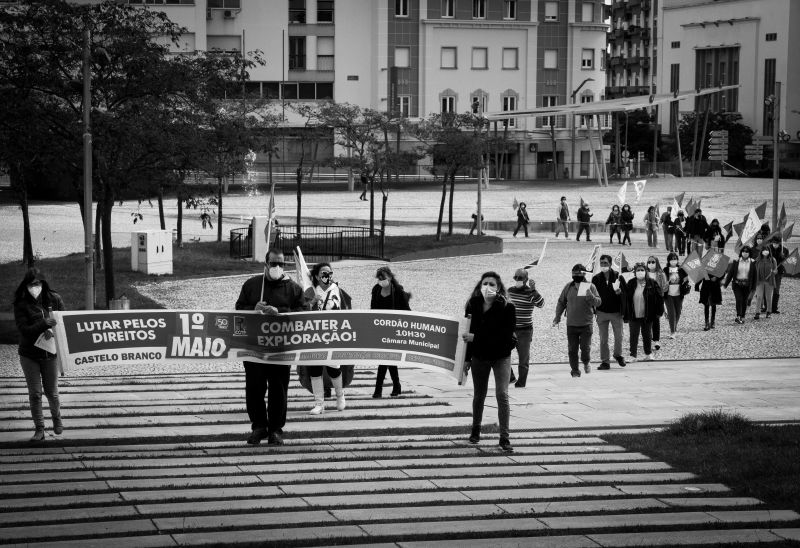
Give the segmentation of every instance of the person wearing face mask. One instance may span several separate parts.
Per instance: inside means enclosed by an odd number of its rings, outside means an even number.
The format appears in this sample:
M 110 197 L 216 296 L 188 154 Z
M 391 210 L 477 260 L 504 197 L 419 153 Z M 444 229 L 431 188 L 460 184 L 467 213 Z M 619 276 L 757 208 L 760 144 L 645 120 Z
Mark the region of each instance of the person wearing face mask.
M 621 216 L 622 228 L 624 235 L 622 241 L 623 246 L 627 242 L 630 247 L 631 244 L 630 233 L 633 228 L 633 221 L 635 214 L 633 213 L 629 204 L 624 204 L 622 208 L 620 216 Z
M 655 281 L 660 292 L 660 304 L 656 306 L 656 314 L 653 319 L 651 329 L 653 350 L 657 351 L 661 349 L 660 340 L 660 320 L 663 315 L 665 310 L 663 296 L 668 292 L 668 285 L 667 278 L 663 270 L 657 257 L 653 256 L 649 256 L 646 262 L 647 272 L 647 276 Z
M 649 206 L 643 220 L 646 228 L 647 239 L 649 247 L 657 247 L 657 238 L 659 222 L 659 218 L 655 210 L 655 206 Z
M 779 314 L 778 306 L 780 294 L 780 290 L 782 279 L 785 273 L 785 268 L 782 263 L 789 256 L 789 250 L 785 247 L 782 244 L 780 236 L 774 236 L 770 243 L 772 255 L 778 265 L 777 272 L 775 276 L 775 283 L 773 291 L 773 295 L 771 305 L 771 314 Z
M 666 313 L 668 318 L 670 332 L 669 336 L 672 340 L 676 338 L 678 324 L 680 319 L 684 297 L 687 294 L 691 291 L 691 286 L 687 278 L 687 274 L 682 268 L 678 266 L 678 255 L 674 252 L 670 252 L 667 257 L 667 265 L 664 269 L 664 273 L 667 284 L 667 290 L 664 297 Z
M 534 307 L 540 308 L 544 307 L 544 299 L 536 289 L 535 280 L 529 279 L 528 270 L 520 268 L 514 274 L 514 286 L 508 288 L 507 292 L 509 300 L 515 306 L 516 314 L 515 332 L 517 339 L 516 349 L 518 354 L 519 364 L 519 378 L 516 379 L 512 368 L 509 383 L 514 383 L 515 387 L 525 387 L 529 369 L 530 348 L 532 340 L 532 315 Z
M 672 218 L 672 206 L 667 206 L 665 213 L 661 214 L 660 220 L 662 227 L 666 250 L 669 252 L 675 251 L 674 244 L 674 228 Z
M 565 196 L 561 196 L 557 210 L 556 219 L 556 228 L 555 237 L 557 238 L 562 228 L 563 228 L 566 240 L 569 238 L 568 229 L 568 223 L 571 219 L 570 213 Z
M 673 223 L 674 237 L 674 249 L 680 257 L 686 253 L 686 242 L 685 225 L 686 221 L 684 211 L 679 210 Z
M 736 306 L 736 316 L 735 323 L 739 324 L 743 324 L 751 295 L 755 292 L 756 282 L 755 262 L 751 258 L 751 248 L 748 246 L 743 246 L 740 251 L 738 259 L 731 262 L 726 273 L 724 284 L 725 289 L 732 283 Z
M 462 334 L 462 339 L 467 343 L 466 354 L 467 367 L 471 370 L 474 393 L 473 398 L 473 416 L 471 434 L 468 441 L 473 444 L 479 443 L 485 400 L 487 394 L 490 374 L 494 374 L 500 436 L 499 445 L 504 452 L 513 452 L 509 437 L 509 426 L 510 410 L 508 394 L 508 388 L 511 371 L 510 362 L 510 355 L 516 344 L 515 338 L 516 312 L 514 305 L 508 301 L 503 283 L 497 273 L 491 271 L 483 274 L 474 289 L 465 307 L 465 315 L 471 318 L 469 332 Z
M 584 366 L 584 370 L 587 375 L 591 372 L 590 359 L 590 353 L 592 333 L 592 324 L 594 320 L 595 309 L 602 304 L 602 300 L 594 283 L 586 282 L 585 277 L 586 270 L 582 264 L 575 264 L 572 269 L 572 280 L 564 286 L 557 302 L 553 327 L 558 326 L 562 316 L 566 314 L 568 353 L 572 377 L 581 377 L 578 351 L 580 347 L 580 360 Z
M 715 276 L 709 272 L 706 279 L 701 280 L 695 287 L 700 293 L 700 297 L 699 302 L 704 305 L 704 315 L 705 323 L 704 332 L 715 328 L 716 306 L 722 303 L 722 297 L 720 285 L 721 279 Z
M 704 239 L 706 245 L 709 249 L 721 252 L 723 251 L 726 241 L 719 223 L 718 219 L 712 219 L 711 223 L 705 234 Z
M 520 228 L 523 228 L 525 233 L 525 237 L 529 237 L 528 231 L 529 217 L 526 208 L 525 202 L 520 202 L 519 206 L 517 210 L 517 225 L 513 233 L 513 237 L 515 238 Z
M 611 269 L 612 259 L 610 255 L 600 255 L 600 272 L 592 277 L 592 283 L 596 288 L 602 302 L 596 309 L 596 320 L 600 337 L 600 353 L 601 363 L 597 370 L 610 370 L 609 333 L 609 325 L 612 329 L 614 338 L 614 348 L 613 357 L 621 367 L 625 367 L 626 363 L 622 354 L 623 330 L 623 316 L 622 312 L 624 303 L 623 281 L 618 273 Z
M 759 256 L 755 263 L 756 277 L 755 298 L 756 296 L 756 313 L 753 320 L 760 320 L 760 312 L 762 309 L 766 310 L 766 318 L 771 317 L 771 306 L 777 271 L 777 264 L 772 255 L 770 246 L 766 245 L 759 251 Z
M 652 324 L 657 315 L 658 310 L 663 308 L 663 302 L 662 293 L 656 281 L 647 275 L 647 266 L 639 261 L 634 267 L 634 277 L 626 283 L 626 298 L 625 319 L 629 325 L 630 361 L 637 361 L 639 337 L 641 333 L 645 355 L 643 361 L 649 361 L 654 359 L 651 343 L 651 334 Z
M 256 445 L 267 437 L 269 445 L 283 445 L 283 429 L 286 419 L 290 365 L 282 364 L 268 364 L 244 361 L 245 379 L 246 406 L 251 425 L 251 433 L 247 440 L 247 444 Z M 275 316 L 281 313 L 303 311 L 309 308 L 301 287 L 284 273 L 284 256 L 282 251 L 273 247 L 267 254 L 264 274 L 249 278 L 243 285 L 235 305 L 235 310 L 255 310 L 267 315 Z M 268 402 L 265 406 L 264 398 L 266 393 Z
M 687 254 L 691 253 L 693 249 L 697 249 L 698 252 L 702 257 L 704 245 L 704 238 L 709 226 L 707 221 L 700 208 L 697 208 L 692 215 L 686 220 L 685 229 L 686 235 L 688 239 Z
M 412 295 L 405 291 L 396 278 L 394 274 L 388 266 L 378 268 L 375 275 L 377 282 L 372 288 L 370 309 L 393 310 L 410 310 L 409 301 Z M 377 372 L 376 383 L 372 398 L 381 398 L 384 380 L 388 369 L 394 388 L 389 396 L 396 397 L 401 394 L 401 387 L 399 376 L 398 367 L 393 365 L 379 365 Z
M 333 270 L 329 262 L 319 262 L 311 269 L 312 287 L 306 290 L 305 296 L 309 301 L 311 310 L 321 311 L 330 310 L 347 310 L 352 308 L 352 299 L 333 279 Z M 329 365 L 331 366 L 297 366 L 297 371 L 302 385 L 305 376 L 309 376 L 309 382 L 314 398 L 314 405 L 308 414 L 315 415 L 320 415 L 324 413 L 325 383 L 323 376 L 323 367 L 334 389 L 337 403 L 336 408 L 342 412 L 346 406 L 344 387 L 345 378 L 345 371 L 352 374 L 352 366 Z
M 60 412 L 60 405 L 58 389 L 58 361 L 56 355 L 36 345 L 41 336 L 50 341 L 54 336 L 52 329 L 57 323 L 50 312 L 65 310 L 63 301 L 59 294 L 52 290 L 46 280 L 37 268 L 29 268 L 15 292 L 13 305 L 15 321 L 19 334 L 18 354 L 28 389 L 31 413 L 36 431 L 30 441 L 37 442 L 45 440 L 45 426 L 42 403 L 42 393 L 47 397 L 53 425 L 53 434 L 60 435 L 63 431 L 63 424 Z
M 613 243 L 613 236 L 617 234 L 618 243 L 621 243 L 621 229 L 622 227 L 621 214 L 619 206 L 615 204 L 613 206 L 605 224 L 609 226 L 609 244 Z
M 581 234 L 585 231 L 586 235 L 586 241 L 591 242 L 590 236 L 591 228 L 590 222 L 593 215 L 590 211 L 588 203 L 584 202 L 578 210 L 577 217 L 579 222 L 579 226 L 576 241 L 580 241 Z

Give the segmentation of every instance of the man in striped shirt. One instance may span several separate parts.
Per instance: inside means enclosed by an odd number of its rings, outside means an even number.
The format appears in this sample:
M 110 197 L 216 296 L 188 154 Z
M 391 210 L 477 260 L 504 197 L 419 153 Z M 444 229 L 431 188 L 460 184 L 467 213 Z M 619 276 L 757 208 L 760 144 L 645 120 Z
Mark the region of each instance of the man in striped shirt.
M 530 348 L 532 340 L 532 314 L 534 307 L 541 308 L 544 304 L 544 299 L 536 289 L 534 280 L 530 279 L 526 270 L 521 268 L 516 270 L 514 277 L 515 284 L 507 289 L 508 297 L 516 309 L 516 321 L 515 332 L 517 339 L 517 349 L 519 361 L 519 378 L 516 379 L 512 369 L 510 381 L 514 383 L 514 387 L 525 387 L 529 368 Z

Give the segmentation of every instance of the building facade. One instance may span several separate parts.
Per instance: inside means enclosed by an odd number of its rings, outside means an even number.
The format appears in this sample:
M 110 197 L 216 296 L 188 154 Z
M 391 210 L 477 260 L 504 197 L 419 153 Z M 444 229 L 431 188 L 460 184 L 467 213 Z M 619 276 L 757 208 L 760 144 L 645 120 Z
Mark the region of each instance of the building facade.
M 656 38 L 658 29 L 660 0 L 613 0 L 607 8 L 611 25 L 608 37 L 608 54 L 607 71 L 608 85 L 605 96 L 610 99 L 615 98 L 640 95 L 648 95 L 657 91 L 650 86 L 655 86 L 657 73 L 657 54 L 659 43 Z

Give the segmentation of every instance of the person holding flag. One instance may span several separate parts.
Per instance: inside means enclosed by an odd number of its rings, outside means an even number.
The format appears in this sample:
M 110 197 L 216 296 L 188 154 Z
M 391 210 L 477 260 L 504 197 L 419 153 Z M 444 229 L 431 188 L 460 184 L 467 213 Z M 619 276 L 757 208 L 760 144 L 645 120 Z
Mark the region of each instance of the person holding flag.
M 674 249 L 680 257 L 686 254 L 686 238 L 685 229 L 686 219 L 683 210 L 678 210 L 676 217 L 673 221 L 674 241 Z
M 529 217 L 526 208 L 526 202 L 520 202 L 517 211 L 517 225 L 513 233 L 513 237 L 516 237 L 519 230 L 523 227 L 526 239 L 529 236 L 528 231 Z
M 771 304 L 771 314 L 779 314 L 778 305 L 780 294 L 780 289 L 783 276 L 786 274 L 786 269 L 783 263 L 789 255 L 789 252 L 787 248 L 783 246 L 780 236 L 775 235 L 770 242 L 772 255 L 778 264 Z
M 518 363 L 519 377 L 516 379 L 512 368 L 509 383 L 514 383 L 515 387 L 525 387 L 529 370 L 530 348 L 532 341 L 532 332 L 533 328 L 532 315 L 534 307 L 541 309 L 544 305 L 544 299 L 536 289 L 536 285 L 533 279 L 530 279 L 527 270 L 520 268 L 514 274 L 514 285 L 507 289 L 508 298 L 516 310 L 516 319 L 515 332 L 517 339 L 516 348 L 518 356 Z
M 610 370 L 609 332 L 609 325 L 612 329 L 614 338 L 614 348 L 613 357 L 621 367 L 625 367 L 626 363 L 622 354 L 623 330 L 623 309 L 625 298 L 623 292 L 624 282 L 619 273 L 611 269 L 612 261 L 611 255 L 600 255 L 600 272 L 592 277 L 592 283 L 596 287 L 602 302 L 596 309 L 596 320 L 600 337 L 600 355 L 601 363 L 597 370 Z
M 736 316 L 735 323 L 739 324 L 743 324 L 750 299 L 755 291 L 756 281 L 756 273 L 755 262 L 750 258 L 751 252 L 751 248 L 745 244 L 740 250 L 738 259 L 731 262 L 728 268 L 723 285 L 726 289 L 732 282 L 736 306 Z
M 622 228 L 624 234 L 622 242 L 623 246 L 627 240 L 628 245 L 631 246 L 630 232 L 632 231 L 633 227 L 633 220 L 635 215 L 632 211 L 630 205 L 626 203 L 623 205 L 620 216 L 621 216 Z
M 584 366 L 584 370 L 587 375 L 591 372 L 590 355 L 592 332 L 592 326 L 595 310 L 602 302 L 596 287 L 585 279 L 586 268 L 581 264 L 575 264 L 572 269 L 572 281 L 565 285 L 558 299 L 552 327 L 558 327 L 562 316 L 566 314 L 567 330 L 568 354 L 572 377 L 581 377 L 578 351 L 580 347 L 580 360 Z
M 610 226 L 609 227 L 610 234 L 608 243 L 613 244 L 613 236 L 617 234 L 618 243 L 621 243 L 621 232 L 622 224 L 620 207 L 616 204 L 614 204 L 605 224 Z

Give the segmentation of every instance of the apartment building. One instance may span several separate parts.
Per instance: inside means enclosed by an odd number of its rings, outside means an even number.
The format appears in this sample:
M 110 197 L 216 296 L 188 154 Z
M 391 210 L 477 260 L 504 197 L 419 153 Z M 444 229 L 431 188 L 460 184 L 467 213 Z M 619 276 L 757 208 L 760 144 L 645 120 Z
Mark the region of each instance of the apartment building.
M 660 0 L 614 0 L 606 9 L 610 17 L 611 27 L 608 36 L 608 85 L 605 96 L 609 99 L 630 96 L 650 94 L 657 91 L 650 86 L 656 83 L 658 42 L 656 38 L 658 29 Z

